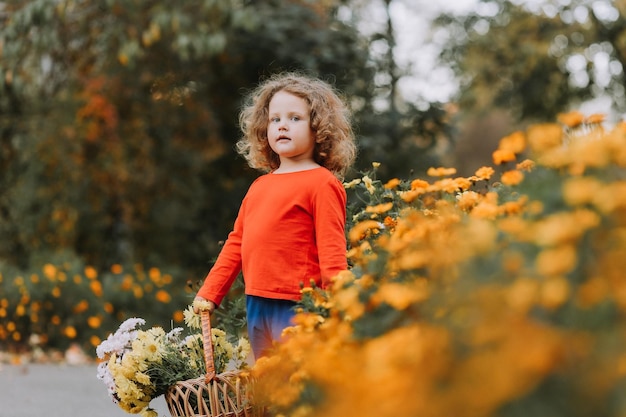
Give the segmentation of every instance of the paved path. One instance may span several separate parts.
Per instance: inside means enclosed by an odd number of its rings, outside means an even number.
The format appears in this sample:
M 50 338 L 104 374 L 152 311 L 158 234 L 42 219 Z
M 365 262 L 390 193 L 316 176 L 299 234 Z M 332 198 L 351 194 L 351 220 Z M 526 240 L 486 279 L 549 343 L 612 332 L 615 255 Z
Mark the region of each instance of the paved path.
M 109 399 L 104 384 L 96 378 L 96 365 L 83 365 L 73 366 L 61 364 L 40 364 L 14 365 L 0 364 L 0 417 L 128 417 L 133 415 L 125 412 Z M 152 407 L 159 412 L 159 417 L 170 417 L 163 396 L 152 401 Z

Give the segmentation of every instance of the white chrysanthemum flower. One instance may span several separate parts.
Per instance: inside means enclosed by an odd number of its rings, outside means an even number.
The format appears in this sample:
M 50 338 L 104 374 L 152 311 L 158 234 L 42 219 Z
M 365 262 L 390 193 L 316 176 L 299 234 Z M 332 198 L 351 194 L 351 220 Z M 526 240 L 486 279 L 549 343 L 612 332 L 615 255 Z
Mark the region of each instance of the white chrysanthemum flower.
M 109 370 L 109 367 L 107 366 L 107 362 L 103 362 L 98 365 L 97 370 L 97 378 L 101 380 L 105 385 L 107 389 L 107 393 L 113 402 L 117 404 L 118 401 L 115 395 L 116 391 L 115 381 Z
M 137 325 L 145 325 L 145 320 L 141 318 L 130 318 L 126 320 L 119 326 L 118 332 L 128 332 L 132 330 L 136 329 Z
M 129 347 L 131 343 L 136 337 L 138 331 L 128 327 L 124 330 L 121 330 L 121 326 L 114 334 L 110 334 L 107 339 L 100 343 L 96 349 L 97 356 L 101 359 L 106 359 L 107 356 L 114 353 L 121 354 L 125 352 Z
M 167 342 L 177 342 L 179 339 L 184 329 L 180 327 L 176 327 L 171 330 L 167 333 L 165 337 Z

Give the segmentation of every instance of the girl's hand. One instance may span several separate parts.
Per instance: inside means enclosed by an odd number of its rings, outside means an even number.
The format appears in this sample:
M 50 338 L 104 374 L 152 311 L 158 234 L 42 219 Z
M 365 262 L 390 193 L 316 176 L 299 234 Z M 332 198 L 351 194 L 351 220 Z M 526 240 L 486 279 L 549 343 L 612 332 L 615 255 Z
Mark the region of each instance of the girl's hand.
M 200 308 L 198 304 L 204 304 L 208 306 L 208 311 L 211 313 L 215 310 L 216 306 L 213 302 L 202 297 L 198 296 L 194 297 L 193 308 L 194 313 L 199 314 L 200 312 Z

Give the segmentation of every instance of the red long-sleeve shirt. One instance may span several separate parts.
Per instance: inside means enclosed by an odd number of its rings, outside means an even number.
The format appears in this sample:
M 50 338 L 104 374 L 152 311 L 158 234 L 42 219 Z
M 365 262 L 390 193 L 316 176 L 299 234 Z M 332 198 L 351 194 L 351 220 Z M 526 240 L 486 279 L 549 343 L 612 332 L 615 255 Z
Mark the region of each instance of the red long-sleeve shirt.
M 327 169 L 321 167 L 310 170 L 278 174 L 272 173 L 261 176 L 254 181 L 243 200 L 233 229 L 198 294 L 219 305 L 241 270 L 243 274 L 246 294 L 275 299 L 300 300 L 301 283 L 308 287 L 313 279 L 318 286 L 325 287 L 331 278 L 341 271 L 347 269 L 345 229 L 346 213 L 346 192 L 340 181 Z

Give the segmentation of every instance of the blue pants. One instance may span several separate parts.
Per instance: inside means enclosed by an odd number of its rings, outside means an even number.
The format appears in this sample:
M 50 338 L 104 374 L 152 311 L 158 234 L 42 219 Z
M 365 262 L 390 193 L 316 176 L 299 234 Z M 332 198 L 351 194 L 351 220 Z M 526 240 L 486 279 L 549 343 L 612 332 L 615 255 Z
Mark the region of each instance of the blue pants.
M 294 308 L 297 302 L 287 300 L 273 299 L 248 295 L 246 298 L 247 322 L 249 340 L 256 360 L 268 352 L 273 345 L 273 341 L 280 341 L 282 331 L 293 324 L 291 320 L 295 314 Z

